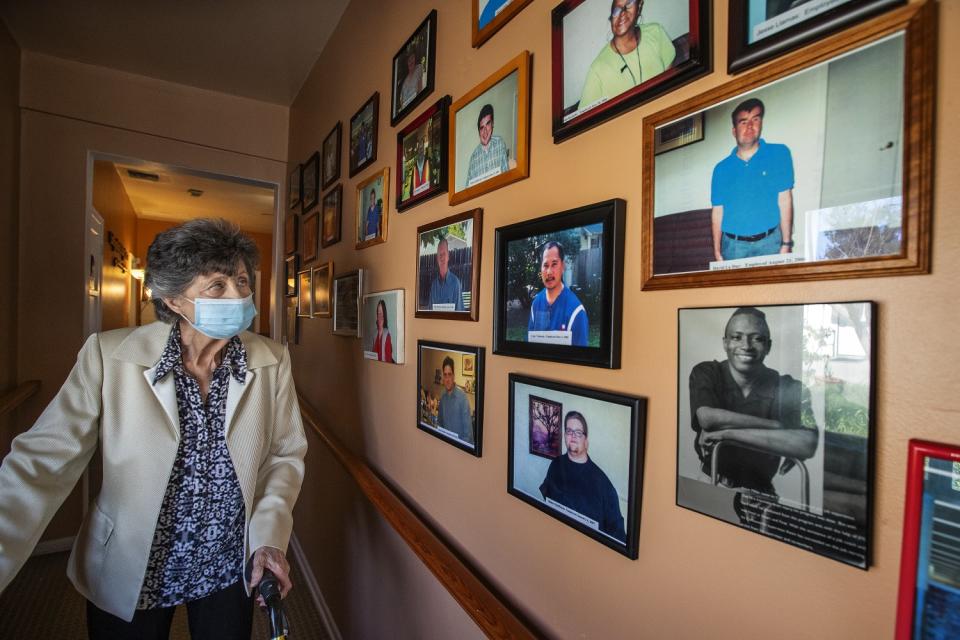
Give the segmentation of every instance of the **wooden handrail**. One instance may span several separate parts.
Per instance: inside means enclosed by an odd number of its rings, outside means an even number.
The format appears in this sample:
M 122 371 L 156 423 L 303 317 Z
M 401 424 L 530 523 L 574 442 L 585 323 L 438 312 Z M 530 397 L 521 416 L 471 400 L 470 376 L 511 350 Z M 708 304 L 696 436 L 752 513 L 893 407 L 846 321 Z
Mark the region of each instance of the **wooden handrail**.
M 12 411 L 37 392 L 40 388 L 40 380 L 31 380 L 21 384 L 13 390 L 0 397 L 0 417 L 1 417 Z
M 338 460 L 354 478 L 365 495 L 474 621 L 489 638 L 518 639 L 533 639 L 541 636 L 517 616 L 504 600 L 482 581 L 471 567 L 384 481 L 370 467 L 367 463 L 351 451 L 327 428 L 322 426 L 314 410 L 300 397 L 301 413 L 306 423 L 331 450 Z

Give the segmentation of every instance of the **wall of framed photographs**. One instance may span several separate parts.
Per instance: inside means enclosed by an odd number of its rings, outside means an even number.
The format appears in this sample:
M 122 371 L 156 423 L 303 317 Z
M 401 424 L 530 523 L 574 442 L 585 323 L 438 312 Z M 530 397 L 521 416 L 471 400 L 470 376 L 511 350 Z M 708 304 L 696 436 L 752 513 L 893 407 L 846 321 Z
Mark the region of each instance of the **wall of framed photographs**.
M 347 123 L 379 91 L 377 159 L 351 176 L 340 172 L 343 242 L 320 248 L 318 262 L 336 264 L 334 276 L 363 269 L 363 294 L 403 290 L 404 365 L 390 366 L 363 357 L 364 339 L 333 333 L 331 319 L 302 319 L 299 344 L 291 347 L 297 387 L 342 438 L 414 502 L 540 628 L 552 637 L 745 637 L 796 628 L 808 637 L 890 637 L 895 621 L 907 441 L 914 437 L 957 444 L 954 364 L 960 353 L 949 330 L 954 316 L 953 288 L 960 273 L 960 219 L 948 212 L 953 197 L 960 195 L 960 164 L 950 153 L 960 140 L 947 115 L 960 96 L 960 5 L 938 1 L 938 18 L 897 40 L 895 21 L 921 3 L 848 1 L 865 8 L 860 22 L 829 21 L 811 38 L 778 36 L 776 47 L 745 40 L 736 72 L 727 73 L 730 19 L 771 26 L 776 15 L 753 16 L 754 3 L 689 2 L 688 34 L 675 34 L 670 10 L 655 15 L 676 47 L 695 40 L 709 48 L 685 55 L 699 65 L 664 90 L 632 92 L 628 101 L 595 104 L 557 129 L 554 105 L 554 10 L 575 18 L 577 2 L 514 2 L 494 34 L 476 46 L 469 25 L 487 4 L 353 0 L 291 110 L 289 167 L 307 162 L 337 122 Z M 613 200 L 625 201 L 618 369 L 497 352 L 497 230 Z M 350 486 L 351 481 L 313 439 L 306 486 L 297 509 L 297 532 L 344 637 L 388 636 L 397 624 L 423 637 L 474 637 L 477 629 L 450 598 L 441 592 L 428 606 L 411 592 L 438 594 L 435 582 Z M 726 324 L 740 307 L 762 311 L 769 326 L 768 367 L 811 392 L 808 426 L 816 444 L 770 482 L 782 504 L 735 498 L 721 459 L 713 480 L 691 424 L 690 375 L 703 362 L 724 362 Z M 412 123 L 447 95 L 454 106 L 525 50 L 530 58 L 529 117 L 526 176 L 480 190 L 451 206 L 449 196 L 408 200 L 416 147 L 431 144 Z M 717 270 L 711 235 L 711 171 L 736 144 L 729 110 L 757 93 L 767 101 L 764 136 L 794 152 L 797 250 L 773 266 Z M 603 450 L 604 428 L 591 422 L 598 462 L 617 490 L 627 544 L 586 533 L 591 524 L 549 503 L 536 482 L 517 474 L 514 496 L 507 489 L 510 463 L 543 475 L 551 462 L 533 442 L 533 413 L 600 392 L 645 401 L 645 438 L 630 487 L 628 463 Z M 481 453 L 434 426 L 430 394 L 442 391 L 444 366 L 418 370 L 424 344 L 440 344 L 454 354 L 485 348 Z M 472 314 L 433 308 L 421 279 L 438 253 L 435 238 L 419 241 L 443 220 L 478 210 L 482 253 L 470 266 Z M 844 111 L 845 100 L 864 99 L 844 78 L 891 56 L 899 60 L 900 85 L 915 88 L 882 101 L 895 115 Z M 357 249 L 353 240 L 364 210 L 357 188 L 387 169 L 384 241 Z M 858 228 L 816 226 L 810 211 L 851 205 L 850 198 L 873 205 Z M 431 75 L 428 94 L 403 99 L 416 107 L 396 117 L 404 56 L 418 73 Z M 848 247 L 865 239 L 864 229 L 882 232 L 878 251 L 865 250 L 846 263 L 830 253 L 803 254 L 816 242 Z M 684 223 L 667 229 L 660 212 L 682 214 L 700 225 L 694 267 L 672 268 L 692 245 Z M 859 159 L 873 153 L 887 184 L 864 189 L 861 167 L 844 164 L 844 147 Z M 868 116 L 892 125 L 862 149 L 852 127 Z M 540 381 L 511 415 L 510 374 Z M 794 507 L 809 527 L 791 539 L 776 532 L 795 516 Z M 829 519 L 846 534 L 812 542 L 812 531 Z M 436 31 L 435 55 L 416 35 L 425 23 Z M 462 166 L 471 148 L 445 150 Z M 592 36 L 602 41 L 612 24 L 601 20 Z M 458 354 L 454 376 L 469 388 Z M 595 229 L 581 224 L 584 248 Z M 647 10 L 674 0 L 645 0 Z M 880 206 L 899 196 L 899 209 Z M 442 195 L 436 181 L 423 189 Z M 843 541 L 846 551 L 824 549 Z M 870 96 L 885 88 L 864 85 Z M 462 189 L 447 175 L 448 190 Z M 361 596 L 370 606 L 350 607 Z M 484 118 L 475 108 L 470 125 Z

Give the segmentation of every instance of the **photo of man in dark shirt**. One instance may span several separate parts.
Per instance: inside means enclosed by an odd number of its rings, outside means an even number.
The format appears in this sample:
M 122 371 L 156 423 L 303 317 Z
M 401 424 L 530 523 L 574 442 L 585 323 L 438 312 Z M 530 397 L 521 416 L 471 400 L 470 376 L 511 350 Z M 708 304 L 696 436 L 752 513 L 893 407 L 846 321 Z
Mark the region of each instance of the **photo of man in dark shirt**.
M 564 439 L 566 446 L 566 453 L 552 460 L 539 490 L 548 504 L 552 501 L 576 513 L 573 517 L 624 543 L 626 539 L 624 521 L 617 492 L 607 475 L 589 457 L 588 425 L 585 417 L 577 411 L 569 411 L 564 420 Z

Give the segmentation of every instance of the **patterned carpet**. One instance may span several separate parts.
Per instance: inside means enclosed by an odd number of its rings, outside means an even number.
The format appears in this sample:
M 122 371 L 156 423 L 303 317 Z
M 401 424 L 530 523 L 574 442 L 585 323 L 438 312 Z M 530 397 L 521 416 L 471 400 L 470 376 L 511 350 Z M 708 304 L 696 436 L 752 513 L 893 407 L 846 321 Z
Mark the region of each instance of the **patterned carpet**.
M 32 557 L 0 598 L 0 639 L 27 638 L 46 638 L 60 640 L 86 640 L 85 613 L 85 601 L 74 589 L 66 577 L 68 552 Z M 327 635 L 298 568 L 291 557 L 292 577 L 295 587 L 283 602 L 289 622 L 291 640 L 328 640 Z M 181 606 L 176 612 L 170 636 L 171 640 L 189 640 L 186 612 Z M 254 614 L 252 640 L 268 640 L 269 636 L 266 615 L 258 609 Z

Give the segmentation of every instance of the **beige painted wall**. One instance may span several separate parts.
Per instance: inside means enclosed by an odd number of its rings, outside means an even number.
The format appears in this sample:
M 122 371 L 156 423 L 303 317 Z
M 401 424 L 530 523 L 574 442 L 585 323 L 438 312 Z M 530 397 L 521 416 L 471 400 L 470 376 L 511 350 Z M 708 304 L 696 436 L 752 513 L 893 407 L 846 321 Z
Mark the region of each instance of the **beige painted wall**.
M 282 106 L 54 57 L 25 50 L 22 66 L 21 105 L 39 111 L 70 116 L 77 119 L 265 158 L 283 161 L 286 156 L 286 137 L 288 126 L 288 109 Z
M 302 320 L 301 344 L 292 348 L 297 386 L 339 435 L 401 489 L 548 634 L 563 638 L 737 638 L 779 635 L 795 638 L 884 638 L 892 636 L 898 580 L 907 440 L 913 436 L 958 443 L 956 417 L 960 412 L 955 369 L 960 350 L 952 331 L 956 313 L 955 289 L 960 267 L 960 219 L 952 211 L 952 199 L 960 195 L 960 163 L 952 153 L 960 143 L 955 117 L 960 99 L 960 1 L 941 2 L 939 49 L 933 266 L 931 275 L 654 292 L 640 292 L 640 206 L 642 191 L 637 162 L 644 116 L 725 82 L 726 2 L 714 2 L 714 73 L 557 146 L 550 136 L 550 12 L 557 2 L 534 1 L 479 50 L 470 48 L 469 3 L 353 1 L 291 110 L 289 162 L 304 162 L 337 120 L 347 121 L 374 89 L 381 93 L 379 162 L 353 179 L 344 178 L 344 241 L 321 252 L 321 260 L 333 259 L 337 273 L 360 267 L 370 269 L 367 291 L 415 287 L 415 227 L 476 206 L 485 209 L 479 323 L 415 319 L 407 304 L 407 365 L 391 366 L 363 360 L 358 340 L 331 335 L 330 319 Z M 879 316 L 873 564 L 866 573 L 675 506 L 677 321 L 678 307 L 789 303 L 875 299 Z M 395 159 L 395 128 L 389 127 L 390 59 L 433 6 L 439 9 L 436 90 L 430 101 L 449 93 L 455 100 L 525 47 L 533 53 L 531 178 L 452 208 L 440 197 L 398 216 L 392 198 L 388 242 L 362 251 L 353 250 L 356 184 Z M 626 320 L 622 369 L 610 371 L 491 355 L 494 228 L 614 196 L 628 201 L 624 312 Z M 631 562 L 507 494 L 507 373 L 518 372 L 649 397 L 639 556 Z M 339 467 L 313 437 L 304 492 L 297 509 L 296 529 L 345 638 L 466 638 L 476 631 L 448 597 L 436 598 L 431 576 L 413 568 L 408 553 L 369 511 Z M 480 345 L 488 347 L 483 458 L 475 458 L 415 429 L 416 341 L 421 338 Z
M 19 99 L 20 49 L 0 20 L 0 394 L 9 391 L 17 384 L 16 367 L 16 296 L 15 292 L 17 273 L 17 209 L 20 135 L 18 103 Z M 0 457 L 8 451 L 11 438 L 12 416 L 0 417 Z
M 286 131 L 282 109 L 271 104 L 266 110 L 250 107 L 250 101 L 184 87 L 167 87 L 158 93 L 154 80 L 94 68 L 96 79 L 86 78 L 84 66 L 54 60 L 49 64 L 37 64 L 38 57 L 28 54 L 22 67 L 19 242 L 17 371 L 19 379 L 41 379 L 42 392 L 25 405 L 16 423 L 16 431 L 28 428 L 65 379 L 83 340 L 83 302 L 85 294 L 83 240 L 89 152 L 97 152 L 278 184 L 285 191 L 286 165 L 274 157 L 284 158 L 285 141 L 274 141 Z M 54 520 L 43 537 L 49 539 L 72 535 L 79 523 L 80 503 L 74 496 Z

